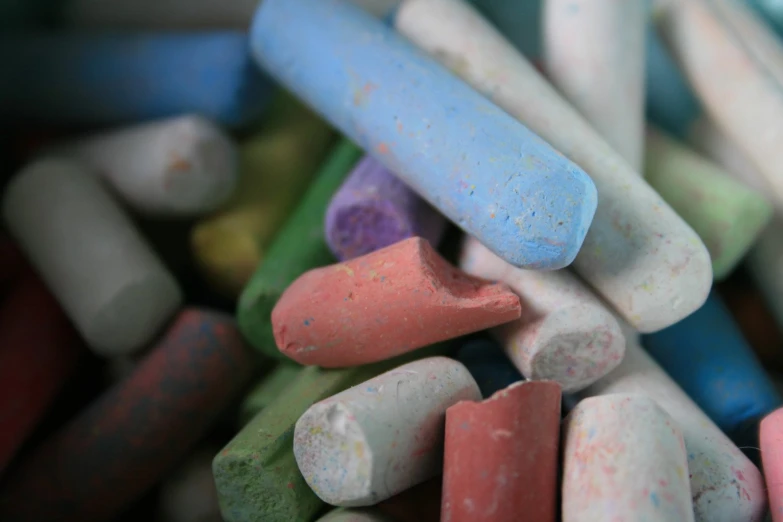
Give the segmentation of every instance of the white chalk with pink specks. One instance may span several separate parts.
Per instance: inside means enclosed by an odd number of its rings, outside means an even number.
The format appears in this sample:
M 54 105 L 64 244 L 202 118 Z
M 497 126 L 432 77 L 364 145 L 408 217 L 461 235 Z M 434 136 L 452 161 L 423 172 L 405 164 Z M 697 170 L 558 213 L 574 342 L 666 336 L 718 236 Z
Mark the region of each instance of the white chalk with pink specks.
M 550 81 L 634 169 L 641 170 L 644 148 L 644 82 L 646 11 L 645 3 L 637 0 L 544 0 L 543 27 L 544 68 Z
M 614 520 L 643 520 L 647 522 L 692 522 L 694 518 L 688 474 L 688 464 L 683 436 L 677 423 L 651 399 L 645 395 L 612 394 L 584 399 L 564 419 L 563 448 L 562 522 L 604 522 Z
M 519 296 L 523 311 L 520 319 L 493 329 L 493 333 L 500 341 L 509 357 L 524 376 L 532 380 L 552 380 L 558 382 L 566 393 L 581 390 L 607 374 L 619 364 L 625 352 L 625 340 L 617 320 L 578 278 L 566 270 L 550 271 L 535 271 L 516 268 L 498 257 L 472 237 L 466 237 L 461 250 L 460 268 L 472 275 L 505 283 Z
M 688 465 L 695 518 L 696 522 L 756 522 L 762 520 L 766 507 L 766 493 L 760 472 L 750 461 L 642 348 L 635 333 L 621 322 L 627 341 L 626 354 L 620 366 L 590 387 L 579 393 L 580 398 L 600 396 L 611 394 L 636 394 L 647 395 L 669 414 L 679 426 L 682 432 L 688 454 Z
M 324 501 L 335 506 L 352 507 L 373 505 L 439 474 L 442 470 L 445 421 L 445 413 L 448 407 L 462 400 L 481 401 L 481 394 L 475 380 L 461 363 L 445 357 L 433 357 L 406 364 L 313 405 L 296 422 L 294 437 L 294 453 L 299 469 L 310 487 Z
M 405 0 L 396 12 L 395 25 L 397 30 L 445 65 L 584 169 L 594 181 L 600 195 L 597 212 L 574 266 L 581 276 L 625 318 L 642 332 L 650 332 L 665 328 L 692 313 L 704 303 L 712 283 L 711 261 L 705 246 L 692 229 L 679 217 L 641 177 L 555 90 L 475 9 L 462 0 Z

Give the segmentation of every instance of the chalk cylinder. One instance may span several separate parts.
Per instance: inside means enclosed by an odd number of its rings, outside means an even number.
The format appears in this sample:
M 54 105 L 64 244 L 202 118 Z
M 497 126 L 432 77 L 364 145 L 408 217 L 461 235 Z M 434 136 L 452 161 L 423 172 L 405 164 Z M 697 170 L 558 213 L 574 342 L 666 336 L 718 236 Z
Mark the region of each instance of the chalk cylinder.
M 766 415 L 782 405 L 783 400 L 720 298 L 714 292 L 704 305 L 690 316 L 679 323 L 659 332 L 642 337 L 644 347 L 661 366 L 718 426 L 725 433 L 741 445 L 755 445 L 758 422 Z
M 643 332 L 655 331 L 675 323 L 699 307 L 705 300 L 712 282 L 709 254 L 696 234 L 640 177 L 639 173 L 618 154 L 607 143 L 501 35 L 469 5 L 459 0 L 411 0 L 404 3 L 396 13 L 395 28 L 453 70 L 460 77 L 540 135 L 573 161 L 584 167 L 595 183 L 600 195 L 600 202 L 592 226 L 573 265 L 579 274 L 633 326 Z
M 272 312 L 272 323 L 277 348 L 291 359 L 302 364 L 326 367 L 346 367 L 384 360 L 438 342 L 445 341 L 517 319 L 520 315 L 520 300 L 505 284 L 496 284 L 468 275 L 451 265 L 422 238 L 414 237 L 361 257 L 338 264 L 312 270 L 302 275 L 285 290 Z
M 180 306 L 182 297 L 178 284 L 94 174 L 72 160 L 56 158 L 39 159 L 22 169 L 9 184 L 2 199 L 3 215 L 10 231 L 92 349 L 100 355 L 119 355 L 137 351 L 146 345 Z
M 625 358 L 613 372 L 578 394 L 582 398 L 615 394 L 643 394 L 656 402 L 679 426 L 684 438 L 688 457 L 688 468 L 695 519 L 699 522 L 761 521 L 766 509 L 766 497 L 762 477 L 758 470 L 749 460 L 643 349 L 633 331 L 623 325 L 627 342 Z
M 494 104 L 452 76 L 448 71 L 400 37 L 395 31 L 344 0 L 265 0 L 260 6 L 250 31 L 254 58 L 276 78 L 312 106 L 448 218 L 513 265 L 551 270 L 569 265 L 578 252 L 594 214 L 597 200 L 594 184 L 582 170 Z M 286 29 L 292 24 L 309 37 L 305 41 Z
M 544 44 L 543 63 L 548 77 L 559 91 L 634 169 L 640 169 L 643 161 L 644 141 L 644 62 L 646 19 L 645 2 L 617 0 L 544 0 L 543 22 Z
M 3 420 L 3 427 L 0 431 L 0 472 L 2 472 L 46 412 L 73 373 L 83 348 L 83 344 L 75 330 L 55 299 L 43 283 L 29 267 L 22 267 L 10 289 L 4 297 L 0 311 L 0 416 Z
M 317 522 L 393 522 L 393 520 L 377 510 L 364 510 L 352 509 L 348 510 L 344 509 L 337 509 L 331 511 L 316 521 Z
M 95 521 L 111 519 L 153 485 L 192 448 L 222 411 L 245 385 L 253 371 L 252 358 L 232 320 L 227 315 L 191 308 L 182 311 L 165 335 L 139 365 L 131 376 L 113 387 L 37 449 L 18 469 L 18 473 L 11 476 L 0 506 L 0 518 L 5 521 Z
M 783 521 L 783 409 L 778 409 L 765 417 L 760 424 L 759 437 L 764 474 L 768 491 L 771 521 L 776 522 Z
M 19 33 L 6 36 L 0 41 L 0 60 L 5 66 L 5 73 L 0 81 L 0 114 L 5 120 L 56 125 L 98 125 L 123 123 L 196 113 L 222 124 L 238 126 L 259 116 L 268 100 L 271 84 L 250 59 L 246 34 L 241 32 L 159 33 L 60 32 L 56 33 Z
M 517 382 L 525 380 L 523 376 L 506 355 L 501 346 L 491 340 L 479 338 L 465 342 L 456 352 L 455 358 L 465 365 L 478 385 L 483 398 L 488 398 L 497 392 Z
M 57 153 L 72 156 L 95 170 L 123 200 L 136 210 L 148 215 L 159 216 L 193 216 L 214 210 L 230 197 L 236 185 L 238 165 L 236 146 L 228 135 L 210 121 L 198 115 L 186 115 L 173 118 L 111 130 L 56 147 Z
M 441 518 L 453 522 L 492 522 L 515 519 L 522 513 L 531 520 L 549 522 L 557 521 L 557 485 L 561 396 L 560 386 L 553 382 L 527 382 L 513 384 L 482 402 L 461 401 L 446 410 L 446 426 L 442 507 Z
M 650 398 L 643 395 L 610 394 L 583 400 L 572 410 L 564 421 L 564 462 L 562 496 L 562 522 L 603 522 L 609 520 L 643 520 L 651 522 L 693 521 L 694 517 L 688 473 L 688 465 L 685 445 L 682 433 L 674 420 Z
M 591 292 L 573 275 L 566 271 L 533 271 L 516 268 L 505 262 L 469 236 L 463 242 L 459 263 L 460 267 L 473 276 L 505 283 L 521 298 L 522 314 L 520 318 L 492 330 L 492 335 L 499 340 L 508 356 L 523 375 L 530 380 L 552 380 L 559 383 L 567 393 L 585 388 L 614 369 L 621 362 L 625 349 L 625 340 L 617 320 Z
M 481 396 L 478 387 L 465 367 L 458 362 L 443 356 L 416 361 L 399 367 L 311 406 L 297 422 L 294 435 L 294 453 L 299 469 L 310 487 L 321 499 L 330 504 L 345 507 L 365 506 L 375 504 L 428 479 L 440 473 L 443 456 L 443 433 L 446 409 L 461 400 L 479 400 Z
M 361 256 L 411 237 L 420 236 L 436 247 L 446 227 L 446 219 L 423 200 L 372 156 L 365 156 L 354 168 L 330 202 L 326 215 L 325 232 L 327 242 L 336 258 L 341 261 Z
M 342 140 L 332 151 L 317 174 L 316 178 L 270 246 L 263 263 L 258 266 L 240 296 L 237 314 L 239 327 L 252 346 L 268 357 L 288 360 L 277 348 L 271 322 L 271 312 L 287 287 L 302 274 L 315 267 L 326 265 L 335 261 L 323 236 L 325 214 L 329 200 L 361 156 L 361 150 L 347 140 Z

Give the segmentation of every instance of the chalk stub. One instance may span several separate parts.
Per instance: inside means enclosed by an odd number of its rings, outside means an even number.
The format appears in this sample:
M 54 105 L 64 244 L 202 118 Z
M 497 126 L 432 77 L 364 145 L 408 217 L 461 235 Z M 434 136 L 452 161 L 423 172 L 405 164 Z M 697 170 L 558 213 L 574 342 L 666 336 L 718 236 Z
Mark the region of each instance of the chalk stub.
M 330 504 L 346 507 L 363 506 L 375 504 L 428 479 L 439 473 L 442 465 L 445 414 L 448 407 L 462 400 L 481 400 L 480 390 L 462 363 L 443 357 L 434 357 L 406 364 L 313 405 L 296 423 L 294 438 L 294 454 L 300 470 L 308 484 L 321 499 Z

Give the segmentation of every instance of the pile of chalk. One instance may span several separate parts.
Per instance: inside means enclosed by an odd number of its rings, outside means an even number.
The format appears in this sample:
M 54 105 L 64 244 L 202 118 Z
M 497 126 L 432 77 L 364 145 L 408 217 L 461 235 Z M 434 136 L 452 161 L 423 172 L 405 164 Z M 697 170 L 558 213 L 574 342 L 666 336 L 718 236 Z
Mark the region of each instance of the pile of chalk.
M 783 7 L 770 0 L 0 0 L 0 182 L 0 522 L 726 522 L 783 521 Z

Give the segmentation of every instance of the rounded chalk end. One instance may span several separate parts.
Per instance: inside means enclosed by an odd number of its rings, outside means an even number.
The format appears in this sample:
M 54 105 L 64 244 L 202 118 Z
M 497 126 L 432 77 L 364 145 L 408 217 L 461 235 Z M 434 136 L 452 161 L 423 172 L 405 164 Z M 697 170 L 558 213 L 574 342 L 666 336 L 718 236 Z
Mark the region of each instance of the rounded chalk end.
M 372 452 L 361 427 L 348 406 L 343 403 L 326 400 L 311 407 L 296 423 L 294 437 L 294 455 L 300 471 L 313 491 L 326 503 L 343 507 L 357 507 L 371 505 L 379 501 L 372 489 Z
M 367 200 L 355 204 L 338 208 L 333 213 L 329 213 L 326 218 L 326 237 L 328 245 L 336 257 L 341 261 L 356 258 L 394 244 L 415 235 L 413 225 L 405 217 L 401 215 L 391 202 L 380 200 Z
M 201 214 L 215 209 L 225 202 L 232 194 L 236 186 L 238 166 L 238 154 L 235 146 L 229 137 L 218 127 L 202 117 L 195 115 L 186 115 L 173 122 L 169 132 L 162 135 L 163 141 L 160 150 L 164 151 L 165 161 L 160 181 L 169 213 L 184 215 Z
M 617 321 L 612 315 L 600 307 L 587 304 L 560 309 L 546 316 L 538 327 L 536 336 L 526 356 L 530 358 L 525 365 L 529 368 L 528 378 L 532 380 L 553 380 L 561 385 L 564 393 L 572 393 L 584 389 L 607 374 L 619 365 L 625 353 L 625 338 Z M 517 358 L 522 355 L 514 352 L 513 357 Z
M 84 328 L 83 334 L 92 349 L 97 353 L 107 356 L 114 356 L 132 353 L 144 347 L 155 335 L 182 304 L 183 296 L 176 281 L 168 273 L 150 273 L 144 278 L 123 286 L 111 297 L 110 301 L 103 304 L 99 311 Z

